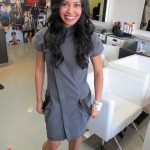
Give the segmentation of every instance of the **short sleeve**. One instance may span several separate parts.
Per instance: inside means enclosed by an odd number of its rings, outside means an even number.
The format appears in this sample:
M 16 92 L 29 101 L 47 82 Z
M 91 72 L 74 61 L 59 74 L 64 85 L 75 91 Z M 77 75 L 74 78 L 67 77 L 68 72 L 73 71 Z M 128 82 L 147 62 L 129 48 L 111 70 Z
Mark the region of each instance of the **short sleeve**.
M 39 51 L 43 51 L 45 46 L 44 37 L 46 32 L 48 28 L 46 27 L 44 28 L 43 28 L 37 32 L 34 36 L 32 40 L 32 44 L 35 49 Z
M 92 37 L 93 47 L 91 54 L 90 52 L 90 57 L 93 57 L 101 54 L 104 49 L 104 47 L 102 43 L 100 38 L 99 37 L 96 33 L 93 33 Z

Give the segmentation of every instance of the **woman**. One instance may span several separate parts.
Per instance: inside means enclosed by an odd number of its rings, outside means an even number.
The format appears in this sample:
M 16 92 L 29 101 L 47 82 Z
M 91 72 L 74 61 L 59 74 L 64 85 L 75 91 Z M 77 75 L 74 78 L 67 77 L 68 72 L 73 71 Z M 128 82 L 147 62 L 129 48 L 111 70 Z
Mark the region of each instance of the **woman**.
M 99 114 L 101 103 L 102 84 L 103 82 L 102 67 L 101 56 L 100 55 L 103 49 L 103 46 L 98 37 L 94 32 L 94 28 L 93 24 L 89 21 L 89 0 L 51 0 L 51 5 L 52 13 L 48 21 L 48 27 L 43 28 L 34 36 L 33 41 L 33 46 L 37 49 L 36 60 L 36 75 L 37 111 L 42 114 L 44 112 L 46 124 L 47 134 L 48 139 L 43 145 L 43 150 L 56 150 L 60 144 L 60 141 L 67 139 L 69 142 L 69 150 L 78 150 L 80 145 L 82 141 L 82 136 L 86 130 L 87 123 L 90 117 L 95 119 Z M 89 86 L 86 80 L 88 68 L 89 59 L 90 57 L 94 67 L 95 87 L 95 98 L 94 105 L 91 105 L 91 98 Z M 42 97 L 42 93 L 44 73 L 44 69 L 45 61 L 46 61 L 48 81 L 47 91 L 46 95 L 46 100 L 48 103 L 43 112 L 42 105 L 45 106 L 45 102 L 43 103 Z
M 40 11 L 38 6 L 37 3 L 38 2 L 34 2 L 32 7 L 31 10 L 32 20 L 33 18 L 35 29 L 37 26 L 37 22 Z
M 13 27 L 13 28 L 19 30 L 17 29 L 22 29 L 23 27 L 24 22 L 23 15 L 23 11 L 21 5 L 21 1 L 19 0 L 15 0 L 15 3 L 12 9 L 9 14 L 11 19 L 11 23 Z
M 31 21 L 28 15 L 28 11 L 26 9 L 24 12 L 24 22 L 23 29 L 26 30 L 31 30 Z

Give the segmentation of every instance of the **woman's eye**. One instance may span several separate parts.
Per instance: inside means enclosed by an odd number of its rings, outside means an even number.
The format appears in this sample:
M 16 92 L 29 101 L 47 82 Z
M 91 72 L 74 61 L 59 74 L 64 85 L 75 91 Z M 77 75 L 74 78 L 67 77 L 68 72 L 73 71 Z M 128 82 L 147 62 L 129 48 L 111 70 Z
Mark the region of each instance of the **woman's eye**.
M 65 6 L 69 5 L 65 2 L 64 2 L 60 5 Z
M 81 5 L 79 4 L 75 4 L 75 7 L 81 7 Z

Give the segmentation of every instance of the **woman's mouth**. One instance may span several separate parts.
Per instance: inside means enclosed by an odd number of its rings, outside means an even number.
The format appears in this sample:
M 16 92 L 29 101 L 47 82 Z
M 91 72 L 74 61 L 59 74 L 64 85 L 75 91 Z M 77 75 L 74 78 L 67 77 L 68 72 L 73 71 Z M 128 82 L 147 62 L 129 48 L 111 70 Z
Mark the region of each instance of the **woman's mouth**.
M 74 16 L 68 16 L 68 15 L 64 17 L 68 20 L 72 20 L 76 17 Z

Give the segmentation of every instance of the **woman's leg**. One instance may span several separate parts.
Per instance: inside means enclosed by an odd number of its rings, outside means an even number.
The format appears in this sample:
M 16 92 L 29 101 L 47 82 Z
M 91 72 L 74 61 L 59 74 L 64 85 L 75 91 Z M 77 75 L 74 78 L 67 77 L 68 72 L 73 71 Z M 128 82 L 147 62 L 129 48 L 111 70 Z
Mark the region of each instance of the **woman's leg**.
M 77 139 L 69 141 L 69 150 L 79 150 L 80 145 L 82 142 L 82 136 Z
M 47 140 L 43 145 L 42 150 L 57 150 L 57 149 L 61 143 L 60 141 L 53 141 Z

